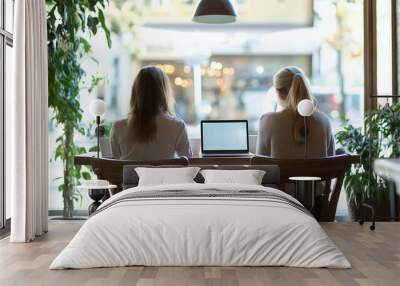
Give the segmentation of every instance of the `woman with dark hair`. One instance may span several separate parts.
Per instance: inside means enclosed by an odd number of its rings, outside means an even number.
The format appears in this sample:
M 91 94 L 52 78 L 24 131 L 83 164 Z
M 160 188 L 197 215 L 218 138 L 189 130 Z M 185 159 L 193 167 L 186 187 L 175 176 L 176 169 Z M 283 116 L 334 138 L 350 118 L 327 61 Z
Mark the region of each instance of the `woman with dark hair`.
M 262 116 L 260 120 L 257 148 L 257 154 L 279 158 L 304 158 L 304 146 L 305 142 L 304 125 L 304 119 L 297 111 L 297 106 L 299 102 L 305 99 L 314 101 L 308 80 L 304 73 L 300 68 L 291 66 L 282 69 L 273 77 L 273 82 L 278 98 L 278 104 L 282 107 L 282 111 L 273 113 L 267 113 Z M 335 147 L 330 121 L 326 115 L 316 110 L 313 115 L 309 118 L 308 135 L 308 157 L 313 158 L 320 158 L 334 155 Z
M 183 121 L 174 116 L 174 101 L 172 94 L 168 77 L 161 69 L 154 66 L 148 66 L 141 69 L 133 84 L 130 102 L 130 110 L 126 119 L 114 123 L 112 130 L 111 142 L 113 157 L 117 159 L 132 160 L 155 160 L 168 159 L 180 156 L 192 157 L 192 153 L 187 133 L 186 127 Z

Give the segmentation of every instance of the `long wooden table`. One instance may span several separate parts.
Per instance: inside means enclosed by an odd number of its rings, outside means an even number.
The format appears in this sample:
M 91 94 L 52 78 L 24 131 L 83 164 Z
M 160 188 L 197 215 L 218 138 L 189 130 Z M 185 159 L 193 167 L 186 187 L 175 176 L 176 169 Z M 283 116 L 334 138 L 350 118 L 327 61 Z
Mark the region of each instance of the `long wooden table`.
M 123 167 L 126 165 L 151 165 L 155 166 L 162 165 L 196 166 L 207 165 L 262 165 L 277 165 L 280 167 L 281 179 L 281 184 L 285 184 L 289 181 L 289 177 L 298 176 L 318 176 L 327 179 L 337 178 L 342 180 L 345 172 L 350 169 L 352 164 L 356 164 L 360 162 L 360 156 L 345 154 L 340 155 L 323 159 L 309 159 L 305 160 L 299 159 L 276 159 L 253 155 L 236 157 L 204 157 L 184 158 L 156 161 L 145 161 L 141 162 L 135 161 L 129 161 L 101 158 L 97 158 L 95 154 L 87 154 L 75 157 L 74 164 L 81 165 L 90 166 L 99 179 L 105 179 L 114 185 L 122 186 Z
M 188 159 L 188 164 L 191 165 L 250 165 L 252 159 L 255 155 L 247 155 L 249 156 L 231 157 L 194 157 Z M 97 158 L 95 154 L 88 154 L 84 155 L 76 156 L 74 162 L 76 165 L 80 165 L 93 166 L 97 163 L 99 159 Z M 114 160 L 112 159 L 102 158 L 100 159 L 105 161 L 109 160 Z

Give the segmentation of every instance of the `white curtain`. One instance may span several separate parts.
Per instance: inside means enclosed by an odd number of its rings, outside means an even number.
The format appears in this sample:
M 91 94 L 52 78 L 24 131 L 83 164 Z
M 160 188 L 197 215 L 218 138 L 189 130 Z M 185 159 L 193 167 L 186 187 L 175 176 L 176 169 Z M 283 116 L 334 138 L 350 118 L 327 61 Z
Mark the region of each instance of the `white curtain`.
M 14 58 L 13 81 L 13 94 L 7 101 L 6 122 L 6 132 L 7 136 L 6 143 L 6 162 L 7 166 L 6 185 L 11 191 L 12 208 L 11 213 L 11 242 L 28 242 L 48 231 L 48 224 L 48 125 L 47 56 L 47 33 L 45 0 L 17 0 L 15 4 L 14 44 L 13 53 Z

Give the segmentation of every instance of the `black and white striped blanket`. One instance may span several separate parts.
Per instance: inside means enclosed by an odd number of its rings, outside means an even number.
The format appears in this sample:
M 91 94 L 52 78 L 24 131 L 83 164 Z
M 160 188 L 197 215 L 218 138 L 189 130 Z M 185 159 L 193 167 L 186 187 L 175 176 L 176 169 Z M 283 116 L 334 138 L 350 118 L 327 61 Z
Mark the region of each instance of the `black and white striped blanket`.
M 272 202 L 292 207 L 308 215 L 311 215 L 309 211 L 301 204 L 295 200 L 290 199 L 282 195 L 266 191 L 254 190 L 240 190 L 230 191 L 213 188 L 207 189 L 208 188 L 200 190 L 174 190 L 152 191 L 147 191 L 129 192 L 126 194 L 119 196 L 119 198 L 109 203 L 106 203 L 90 216 L 92 216 L 105 211 L 110 208 L 125 202 L 134 201 L 165 200 L 192 200 L 194 199 L 199 200 L 227 200 L 225 199 L 234 200 L 252 200 Z

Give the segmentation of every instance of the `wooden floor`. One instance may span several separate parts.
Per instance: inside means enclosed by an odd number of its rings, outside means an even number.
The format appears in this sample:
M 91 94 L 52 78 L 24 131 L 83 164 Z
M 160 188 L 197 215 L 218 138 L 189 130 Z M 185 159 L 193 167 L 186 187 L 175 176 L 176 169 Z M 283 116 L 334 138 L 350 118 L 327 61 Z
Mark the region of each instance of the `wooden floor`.
M 370 232 L 367 225 L 362 227 L 355 223 L 324 223 L 323 227 L 344 253 L 353 265 L 353 269 L 347 270 L 323 269 L 303 269 L 279 267 L 221 267 L 191 267 L 183 268 L 133 267 L 104 269 L 49 271 L 48 267 L 51 262 L 73 236 L 81 225 L 80 223 L 52 222 L 48 234 L 42 238 L 30 244 L 10 244 L 7 238 L 0 241 L 0 286 L 35 285 L 71 286 L 96 285 L 138 285 L 143 286 L 164 285 L 168 286 L 191 285 L 241 285 L 245 286 L 280 285 L 378 285 L 386 286 L 400 285 L 400 223 L 378 223 L 376 232 Z

